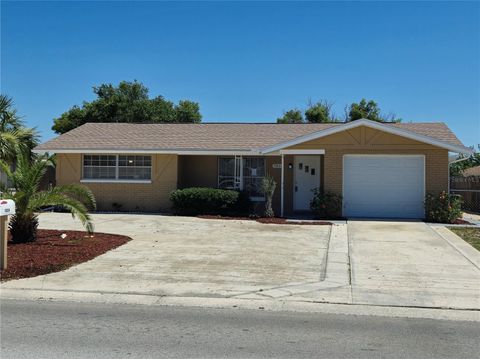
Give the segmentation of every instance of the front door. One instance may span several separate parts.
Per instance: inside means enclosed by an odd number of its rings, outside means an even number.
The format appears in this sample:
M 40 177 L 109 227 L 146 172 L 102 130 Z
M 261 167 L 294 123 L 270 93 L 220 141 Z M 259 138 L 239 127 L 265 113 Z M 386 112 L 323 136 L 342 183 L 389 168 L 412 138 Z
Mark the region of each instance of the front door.
M 306 211 L 310 210 L 310 202 L 313 198 L 313 194 L 312 190 L 320 186 L 320 156 L 316 155 L 305 156 L 295 156 L 294 161 L 294 211 Z

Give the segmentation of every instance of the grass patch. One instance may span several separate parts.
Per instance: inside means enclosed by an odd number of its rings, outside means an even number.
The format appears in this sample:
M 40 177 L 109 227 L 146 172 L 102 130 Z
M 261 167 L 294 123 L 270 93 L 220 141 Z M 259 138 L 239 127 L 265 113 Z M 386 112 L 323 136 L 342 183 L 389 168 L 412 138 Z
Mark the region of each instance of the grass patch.
M 480 251 L 480 228 L 469 228 L 453 227 L 449 227 L 449 229 L 475 248 Z

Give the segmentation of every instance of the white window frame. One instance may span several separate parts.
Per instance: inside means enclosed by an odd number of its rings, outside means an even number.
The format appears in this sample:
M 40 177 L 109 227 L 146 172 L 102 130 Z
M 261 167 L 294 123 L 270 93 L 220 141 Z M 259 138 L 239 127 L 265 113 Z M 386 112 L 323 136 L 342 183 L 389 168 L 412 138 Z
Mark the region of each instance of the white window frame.
M 244 191 L 244 173 L 243 169 L 244 165 L 244 160 L 243 156 L 239 155 L 234 156 L 218 156 L 217 161 L 217 187 L 220 188 L 220 177 L 228 177 L 226 176 L 220 176 L 219 169 L 220 171 L 220 162 L 222 158 L 234 158 L 234 175 L 233 173 L 234 187 L 232 188 L 225 188 L 228 189 Z M 250 200 L 253 202 L 260 202 L 265 201 L 265 196 L 250 196 Z M 264 156 L 250 156 L 248 157 L 260 158 L 264 163 L 264 168 L 266 172 L 266 160 Z M 238 162 L 241 165 L 237 166 Z
M 80 181 L 82 183 L 141 183 L 147 184 L 152 182 L 152 178 L 153 162 L 152 156 L 148 155 L 142 155 L 150 157 L 151 165 L 149 166 L 138 166 L 141 167 L 150 167 L 150 179 L 119 179 L 119 156 L 139 156 L 141 155 L 133 154 L 82 154 L 82 178 Z M 102 156 L 100 155 L 115 156 L 115 178 L 109 179 L 104 179 L 84 178 L 84 171 L 85 167 L 84 162 L 85 156 Z

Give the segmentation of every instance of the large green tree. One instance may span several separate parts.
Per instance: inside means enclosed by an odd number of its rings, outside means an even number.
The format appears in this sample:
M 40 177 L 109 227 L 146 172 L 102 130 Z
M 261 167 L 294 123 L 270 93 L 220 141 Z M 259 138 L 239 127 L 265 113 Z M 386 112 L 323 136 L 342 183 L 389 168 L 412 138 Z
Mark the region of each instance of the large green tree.
M 378 105 L 375 101 L 371 100 L 361 99 L 361 101 L 357 103 L 353 103 L 346 107 L 346 122 L 354 121 L 360 119 L 368 119 L 373 121 L 382 122 L 400 122 L 402 119 L 396 118 L 395 114 L 391 114 L 383 115 Z
M 332 123 L 342 121 L 333 113 L 333 102 L 326 100 L 320 100 L 316 102 L 310 102 L 304 112 L 298 109 L 294 109 L 284 112 L 282 117 L 277 119 L 277 123 Z M 353 103 L 345 107 L 345 122 L 354 121 L 360 119 L 367 119 L 379 122 L 400 122 L 401 120 L 391 113 L 389 114 L 383 114 L 377 103 L 372 100 L 361 99 L 358 103 Z
M 308 123 L 326 123 L 337 122 L 336 117 L 332 111 L 333 103 L 326 100 L 321 100 L 315 103 L 310 102 L 309 106 L 305 111 L 305 118 Z
M 142 83 L 135 81 L 131 82 L 123 81 L 117 86 L 110 84 L 103 84 L 97 87 L 93 87 L 93 91 L 97 98 L 90 102 L 85 102 L 80 106 L 74 106 L 54 120 L 53 130 L 58 133 L 64 133 L 88 122 L 156 123 L 199 123 L 202 117 L 200 111 L 198 103 L 187 100 L 181 100 L 177 105 L 161 96 L 149 98 L 149 90 Z
M 283 116 L 277 119 L 277 123 L 284 123 L 282 124 L 291 123 L 303 123 L 304 121 L 303 115 L 301 111 L 297 109 L 292 109 L 294 110 L 284 111 Z
M 0 159 L 10 164 L 14 162 L 16 155 L 17 149 L 28 152 L 38 144 L 39 137 L 38 132 L 34 129 L 25 127 L 24 123 L 13 106 L 13 100 L 9 97 L 2 94 L 0 97 Z

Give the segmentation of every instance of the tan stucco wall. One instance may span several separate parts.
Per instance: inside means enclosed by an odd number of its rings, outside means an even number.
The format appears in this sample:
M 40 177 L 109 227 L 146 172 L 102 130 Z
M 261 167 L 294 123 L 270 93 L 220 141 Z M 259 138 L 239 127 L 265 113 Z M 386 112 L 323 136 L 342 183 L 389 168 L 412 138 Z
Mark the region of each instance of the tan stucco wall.
M 153 212 L 162 212 L 169 211 L 171 205 L 169 199 L 169 193 L 177 187 L 177 155 L 152 155 L 152 182 L 147 184 L 141 183 L 82 183 L 91 189 L 95 196 L 98 210 L 108 211 L 113 210 L 113 202 L 122 205 L 121 210 Z M 57 184 L 80 183 L 82 175 L 82 154 L 57 154 L 56 176 Z
M 324 164 L 324 186 L 325 190 L 335 192 L 341 194 L 343 189 L 342 187 L 343 177 L 343 156 L 347 154 L 382 154 L 415 155 L 420 154 L 425 155 L 425 179 L 427 192 L 436 192 L 444 190 L 448 190 L 448 150 L 443 149 L 419 142 L 365 127 L 358 127 L 352 130 L 346 131 L 322 138 L 303 143 L 289 148 L 290 149 L 325 149 Z

